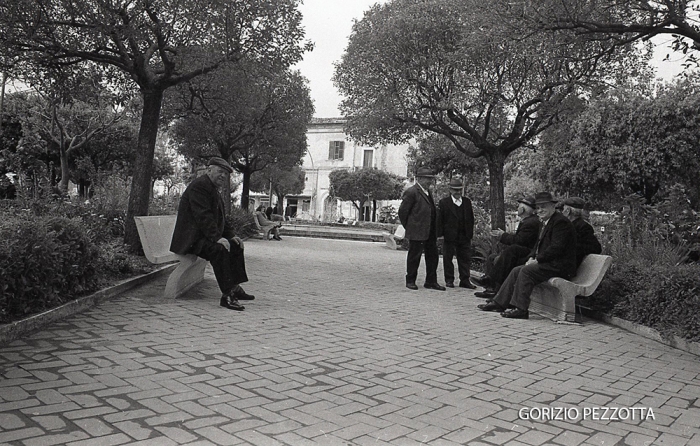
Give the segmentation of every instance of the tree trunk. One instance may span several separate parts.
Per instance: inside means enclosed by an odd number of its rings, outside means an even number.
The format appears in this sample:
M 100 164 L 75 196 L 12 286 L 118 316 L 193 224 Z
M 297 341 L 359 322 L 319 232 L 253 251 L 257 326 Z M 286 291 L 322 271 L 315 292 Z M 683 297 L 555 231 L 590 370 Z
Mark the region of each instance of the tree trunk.
M 134 220 L 134 216 L 144 216 L 148 214 L 154 154 L 163 94 L 163 90 L 152 90 L 150 91 L 142 91 L 144 103 L 143 111 L 134 163 L 133 175 L 125 225 L 125 234 L 124 241 L 132 252 L 139 252 L 142 248 Z
M 492 229 L 499 228 L 505 230 L 506 227 L 505 222 L 504 187 L 504 168 L 505 158 L 497 154 L 493 159 L 487 158 L 489 172 L 490 192 L 491 215 Z
M 373 200 L 372 217 L 372 222 L 376 222 L 377 220 L 376 213 L 377 215 L 377 200 L 375 199 Z
M 249 212 L 249 204 L 250 200 L 249 196 L 250 192 L 249 189 L 251 173 L 247 168 L 243 173 L 243 178 L 241 196 L 241 207 L 245 212 Z

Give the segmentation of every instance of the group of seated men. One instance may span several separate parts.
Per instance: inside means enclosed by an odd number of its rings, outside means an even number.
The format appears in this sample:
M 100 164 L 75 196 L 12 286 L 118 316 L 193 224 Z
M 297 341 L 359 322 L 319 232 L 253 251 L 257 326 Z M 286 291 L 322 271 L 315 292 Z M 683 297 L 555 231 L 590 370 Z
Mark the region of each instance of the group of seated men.
M 519 200 L 518 213 L 520 223 L 515 233 L 507 233 L 498 229 L 491 232 L 505 247 L 500 254 L 488 257 L 484 276 L 473 280 L 479 285 L 485 287 L 485 291 L 475 293 L 476 297 L 488 298 L 485 304 L 478 305 L 479 310 L 499 312 L 505 318 L 527 319 L 529 315 L 530 296 L 535 286 L 553 277 L 572 278 L 575 274 L 584 257 L 589 254 L 600 254 L 602 250 L 591 225 L 583 219 L 585 201 L 577 197 L 570 197 L 559 203 L 549 192 L 542 192 L 533 197 L 527 197 Z

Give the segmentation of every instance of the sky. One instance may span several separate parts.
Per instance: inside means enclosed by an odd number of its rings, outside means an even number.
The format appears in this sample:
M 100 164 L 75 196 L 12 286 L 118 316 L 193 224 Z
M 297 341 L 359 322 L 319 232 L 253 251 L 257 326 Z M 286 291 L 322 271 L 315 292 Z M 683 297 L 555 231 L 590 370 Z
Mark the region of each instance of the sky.
M 305 54 L 304 60 L 295 66 L 309 81 L 312 99 L 315 106 L 315 117 L 322 118 L 341 117 L 338 106 L 342 98 L 332 82 L 335 62 L 339 62 L 347 46 L 347 41 L 352 29 L 353 19 L 360 20 L 366 10 L 376 3 L 385 3 L 385 0 L 305 0 L 300 9 L 303 15 L 303 23 L 306 33 L 306 38 L 315 44 L 314 51 Z M 657 67 L 657 75 L 668 81 L 681 71 L 680 56 L 669 49 L 670 36 L 661 36 L 654 40 L 658 49 L 655 54 L 654 63 Z M 670 54 L 671 61 L 663 61 L 666 54 Z

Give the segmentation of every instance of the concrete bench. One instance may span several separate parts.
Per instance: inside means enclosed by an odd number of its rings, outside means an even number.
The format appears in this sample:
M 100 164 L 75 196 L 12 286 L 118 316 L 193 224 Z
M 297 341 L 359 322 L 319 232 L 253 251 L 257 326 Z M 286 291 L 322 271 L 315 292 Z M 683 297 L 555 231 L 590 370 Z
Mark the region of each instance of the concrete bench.
M 395 250 L 399 249 L 401 241 L 405 238 L 405 229 L 402 225 L 398 225 L 393 235 L 387 232 L 382 233 L 387 247 L 391 249 Z
M 570 281 L 559 277 L 555 277 L 535 287 L 531 296 L 530 311 L 556 321 L 567 322 L 581 322 L 581 317 L 576 311 L 576 296 L 590 296 L 599 285 L 612 262 L 612 257 L 605 255 L 590 254 L 584 258 L 575 275 Z
M 134 217 L 137 228 L 146 258 L 153 264 L 162 264 L 179 260 L 179 264 L 169 276 L 164 293 L 166 298 L 175 298 L 180 296 L 198 283 L 203 280 L 205 268 L 208 262 L 203 259 L 191 254 L 183 255 L 172 253 L 169 249 L 176 220 L 176 215 L 161 216 Z

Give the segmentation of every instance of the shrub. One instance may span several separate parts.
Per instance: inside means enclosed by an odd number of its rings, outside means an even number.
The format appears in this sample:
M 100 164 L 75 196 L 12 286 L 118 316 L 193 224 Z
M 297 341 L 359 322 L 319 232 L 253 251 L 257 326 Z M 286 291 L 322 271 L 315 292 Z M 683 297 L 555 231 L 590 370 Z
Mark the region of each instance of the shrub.
M 247 238 L 257 234 L 258 232 L 256 224 L 255 224 L 253 215 L 238 207 L 232 207 L 230 212 L 226 218 L 228 223 L 233 229 L 236 235 L 241 238 Z
M 47 217 L 29 218 L 15 217 L 6 219 L 0 226 L 0 280 L 2 284 L 0 291 L 0 321 L 54 307 L 78 294 L 97 289 L 96 270 L 98 251 L 96 247 L 83 232 L 79 221 L 60 217 Z

